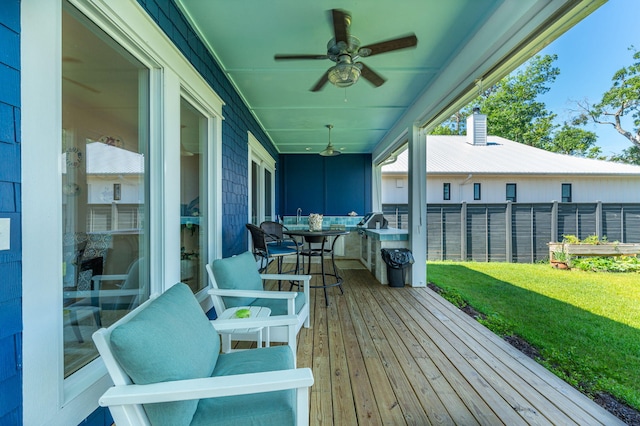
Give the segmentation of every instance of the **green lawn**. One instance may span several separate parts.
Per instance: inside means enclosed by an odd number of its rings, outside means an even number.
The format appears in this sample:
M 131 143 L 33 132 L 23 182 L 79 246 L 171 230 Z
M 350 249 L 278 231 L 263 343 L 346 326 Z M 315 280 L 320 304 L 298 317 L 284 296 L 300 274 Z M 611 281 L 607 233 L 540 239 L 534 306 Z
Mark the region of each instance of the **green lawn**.
M 487 325 L 499 334 L 513 334 L 521 337 L 540 350 L 543 364 L 570 383 L 589 394 L 600 391 L 607 392 L 640 410 L 640 273 L 623 274 L 557 270 L 546 264 L 477 263 L 471 262 L 427 262 L 428 280 L 447 291 L 448 298 L 467 301 L 472 307 L 488 316 Z

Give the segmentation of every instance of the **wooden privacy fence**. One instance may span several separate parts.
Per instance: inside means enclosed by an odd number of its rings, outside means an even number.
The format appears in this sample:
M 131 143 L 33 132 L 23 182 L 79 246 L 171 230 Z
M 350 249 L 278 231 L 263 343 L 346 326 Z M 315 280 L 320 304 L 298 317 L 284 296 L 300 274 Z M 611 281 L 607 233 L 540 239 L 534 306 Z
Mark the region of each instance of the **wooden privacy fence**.
M 584 203 L 514 203 L 508 202 L 501 204 L 427 204 L 427 260 L 462 260 L 530 263 L 549 259 L 548 243 L 562 240 L 562 235 L 574 235 L 581 239 L 594 235 L 623 243 L 640 243 L 640 204 Z M 399 228 L 406 228 L 407 205 L 390 205 L 382 207 L 389 224 L 399 223 Z

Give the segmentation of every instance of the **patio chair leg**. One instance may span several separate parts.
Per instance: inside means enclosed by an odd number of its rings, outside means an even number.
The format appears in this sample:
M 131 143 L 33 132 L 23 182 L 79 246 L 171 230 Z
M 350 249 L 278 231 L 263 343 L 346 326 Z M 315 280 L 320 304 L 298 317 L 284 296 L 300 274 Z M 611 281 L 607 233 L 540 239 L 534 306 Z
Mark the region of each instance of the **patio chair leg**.
M 341 292 L 341 294 L 345 294 L 344 293 L 341 281 L 342 281 L 342 277 L 339 274 L 336 266 L 335 261 L 334 253 L 332 251 L 331 260 L 332 262 L 334 275 L 338 283 L 339 281 L 340 283 L 338 286 Z
M 324 294 L 325 298 L 326 306 L 329 306 L 329 302 L 327 292 L 326 278 L 325 274 L 324 255 L 324 244 L 323 244 L 321 256 L 321 269 L 323 285 Z
M 80 331 L 79 325 L 76 313 L 72 310 L 69 313 L 70 321 L 72 328 L 78 342 L 79 343 L 84 343 L 84 341 L 82 335 Z

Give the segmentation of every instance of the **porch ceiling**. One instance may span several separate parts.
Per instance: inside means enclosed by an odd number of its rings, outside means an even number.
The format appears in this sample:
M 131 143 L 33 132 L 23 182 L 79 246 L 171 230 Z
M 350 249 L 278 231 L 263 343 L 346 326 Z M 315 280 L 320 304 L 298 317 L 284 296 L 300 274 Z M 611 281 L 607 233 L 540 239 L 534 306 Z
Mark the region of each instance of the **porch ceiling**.
M 203 39 L 258 121 L 281 153 L 316 153 L 324 149 L 328 141 L 327 123 L 334 126 L 331 137 L 334 146 L 346 153 L 381 153 L 409 126 L 434 124 L 434 120 L 445 117 L 458 106 L 469 101 L 478 90 L 474 82 L 481 80 L 487 85 L 503 76 L 598 7 L 606 0 L 458 0 L 444 2 L 440 0 L 361 1 L 353 0 L 323 2 L 246 0 L 233 2 L 222 0 L 176 0 L 179 6 Z M 274 61 L 274 54 L 326 54 L 326 43 L 334 36 L 329 10 L 333 7 L 351 12 L 352 20 L 350 31 L 366 45 L 415 32 L 418 39 L 418 47 L 362 58 L 363 62 L 388 80 L 378 89 L 363 79 L 345 90 L 328 84 L 319 92 L 309 91 L 333 63 L 329 60 L 308 60 Z

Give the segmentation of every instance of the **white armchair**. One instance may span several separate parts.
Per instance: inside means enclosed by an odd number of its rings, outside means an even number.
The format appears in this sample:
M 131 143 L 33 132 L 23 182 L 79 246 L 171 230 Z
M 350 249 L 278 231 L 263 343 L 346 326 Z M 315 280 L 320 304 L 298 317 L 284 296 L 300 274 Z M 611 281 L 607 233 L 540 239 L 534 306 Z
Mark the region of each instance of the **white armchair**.
M 284 315 L 295 316 L 297 320 L 295 331 L 296 335 L 302 326 L 310 328 L 310 302 L 309 295 L 310 275 L 276 274 L 259 274 L 255 259 L 251 252 L 247 252 L 228 258 L 216 260 L 206 266 L 212 288 L 209 291 L 218 316 L 228 308 L 243 306 L 263 306 L 271 309 L 271 317 Z M 264 291 L 263 280 L 302 281 L 302 291 Z M 270 328 L 270 340 L 274 342 L 289 342 L 289 333 L 286 327 L 277 326 Z M 254 335 L 233 334 L 232 339 L 240 341 L 247 341 L 256 340 Z
M 220 339 L 189 288 L 183 284 L 176 284 L 160 296 L 154 296 L 107 329 L 103 328 L 94 333 L 93 339 L 115 385 L 99 399 L 100 406 L 108 406 L 117 425 L 183 424 L 188 425 L 244 423 L 307 425 L 309 420 L 309 388 L 314 382 L 310 368 L 296 369 L 293 354 L 295 342 L 286 345 L 225 354 L 220 354 Z M 296 327 L 297 318 L 289 316 L 260 320 L 260 326 Z M 256 326 L 250 319 L 228 320 L 217 329 Z

